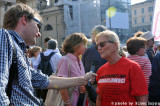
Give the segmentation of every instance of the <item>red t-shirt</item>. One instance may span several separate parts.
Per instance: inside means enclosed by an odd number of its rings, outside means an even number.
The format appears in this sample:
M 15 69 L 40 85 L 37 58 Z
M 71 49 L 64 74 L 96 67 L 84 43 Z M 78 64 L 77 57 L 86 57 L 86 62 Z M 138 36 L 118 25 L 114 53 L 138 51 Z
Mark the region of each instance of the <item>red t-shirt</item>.
M 148 95 L 148 89 L 146 81 L 143 73 L 142 70 L 139 65 L 135 62 L 124 57 L 122 57 L 118 62 L 113 65 L 111 65 L 108 63 L 107 63 L 100 67 L 97 73 L 97 78 L 96 76 L 97 84 L 97 94 L 100 94 L 101 98 L 101 106 L 111 106 L 115 105 L 128 106 L 128 105 L 133 103 L 133 106 L 137 103 L 135 97 L 136 96 Z

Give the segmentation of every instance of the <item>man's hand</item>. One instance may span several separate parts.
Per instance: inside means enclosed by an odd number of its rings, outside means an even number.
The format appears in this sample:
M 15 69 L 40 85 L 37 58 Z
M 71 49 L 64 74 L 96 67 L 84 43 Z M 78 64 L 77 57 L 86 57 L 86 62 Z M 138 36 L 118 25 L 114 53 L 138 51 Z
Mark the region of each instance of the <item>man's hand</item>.
M 83 76 L 82 76 L 84 79 L 84 84 L 86 85 L 91 77 L 91 82 L 94 82 L 95 80 L 95 78 L 96 74 L 94 73 L 89 72 L 87 73 Z
M 91 80 L 92 80 L 96 79 L 94 77 L 97 75 L 94 73 L 88 72 L 90 73 L 88 73 L 83 76 L 79 77 L 69 77 L 67 78 L 63 77 L 59 77 L 51 76 L 49 77 L 50 83 L 47 87 L 47 89 L 64 89 L 69 87 L 78 86 L 83 86 L 87 84 L 89 79 L 91 78 Z

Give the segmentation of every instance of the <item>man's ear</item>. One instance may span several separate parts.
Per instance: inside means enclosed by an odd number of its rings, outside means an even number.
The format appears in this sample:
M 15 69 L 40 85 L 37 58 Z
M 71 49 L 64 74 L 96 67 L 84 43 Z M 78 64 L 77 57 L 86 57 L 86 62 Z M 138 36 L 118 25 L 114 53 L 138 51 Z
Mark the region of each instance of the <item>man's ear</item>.
M 27 23 L 27 18 L 24 14 L 21 18 L 21 21 L 23 25 L 26 25 Z

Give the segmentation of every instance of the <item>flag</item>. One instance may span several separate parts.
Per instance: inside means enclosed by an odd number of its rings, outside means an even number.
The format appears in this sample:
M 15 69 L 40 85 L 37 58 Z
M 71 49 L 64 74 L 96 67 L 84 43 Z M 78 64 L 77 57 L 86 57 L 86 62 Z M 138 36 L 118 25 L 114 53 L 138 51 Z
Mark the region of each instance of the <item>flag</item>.
M 160 0 L 155 0 L 154 12 L 153 15 L 152 28 L 152 33 L 155 37 L 155 39 L 154 37 L 155 41 L 160 41 Z

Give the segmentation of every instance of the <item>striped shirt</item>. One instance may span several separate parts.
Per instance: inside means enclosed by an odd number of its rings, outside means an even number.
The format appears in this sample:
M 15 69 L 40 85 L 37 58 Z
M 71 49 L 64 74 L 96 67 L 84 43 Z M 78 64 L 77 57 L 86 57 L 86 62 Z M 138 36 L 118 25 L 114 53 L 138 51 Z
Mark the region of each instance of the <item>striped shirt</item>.
M 35 88 L 45 89 L 49 84 L 49 80 L 48 76 L 44 75 L 40 70 L 35 70 L 31 68 L 29 58 L 25 56 L 25 52 L 26 46 L 23 40 L 17 33 L 12 30 L 0 29 L 0 106 L 7 106 L 10 104 L 16 106 L 26 106 L 30 105 L 39 106 L 43 105 L 37 97 L 35 96 L 34 89 Z M 9 70 L 11 66 L 12 62 L 13 46 L 13 42 L 15 45 L 16 49 L 18 72 L 18 80 L 14 79 L 13 78 L 11 99 L 9 100 L 8 96 L 7 96 L 5 90 L 6 92 L 9 76 Z
M 126 58 L 128 58 L 138 63 L 142 69 L 147 82 L 147 85 L 149 85 L 149 78 L 151 74 L 151 64 L 150 60 L 142 56 L 135 55 L 131 55 Z

